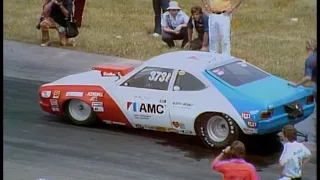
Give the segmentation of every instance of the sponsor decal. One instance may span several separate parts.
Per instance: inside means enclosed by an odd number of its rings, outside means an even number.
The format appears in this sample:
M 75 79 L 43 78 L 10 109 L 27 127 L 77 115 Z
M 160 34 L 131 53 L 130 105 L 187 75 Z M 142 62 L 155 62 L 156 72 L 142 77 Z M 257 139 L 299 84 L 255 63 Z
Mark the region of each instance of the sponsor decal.
M 180 132 L 176 129 L 172 128 L 168 128 L 168 132 L 174 133 L 178 133 Z
M 59 112 L 60 111 L 58 107 L 53 107 L 50 109 L 54 112 Z
M 105 123 L 108 124 L 120 125 L 124 125 L 122 126 L 127 125 L 125 123 L 113 121 L 107 120 L 101 120 Z
M 153 126 L 138 124 L 136 124 L 135 127 L 141 129 L 151 130 L 163 132 L 169 132 L 169 128 L 165 127 L 157 126 Z
M 164 99 L 162 99 L 158 102 L 162 103 L 166 103 L 166 100 Z
M 54 106 L 58 107 L 58 100 L 56 99 L 50 99 L 50 103 L 52 107 Z
M 185 75 L 186 74 L 185 71 L 180 70 L 178 74 L 181 76 Z
M 103 102 L 92 102 L 92 107 L 95 112 L 104 112 Z
M 134 114 L 134 119 L 141 120 L 149 120 L 151 117 L 151 115 L 138 114 Z
M 156 129 L 156 131 L 164 132 L 168 132 L 168 128 L 164 127 L 161 127 L 157 126 Z
M 172 125 L 176 128 L 185 129 L 185 125 L 183 123 L 176 121 L 172 121 Z
M 220 76 L 224 74 L 224 71 L 220 71 L 216 74 Z
M 89 92 L 88 91 L 87 96 L 92 97 L 103 97 L 103 92 Z
M 176 107 L 189 108 L 190 108 L 194 105 L 190 103 L 177 102 L 173 102 L 173 106 Z
M 92 97 L 90 97 L 90 101 L 98 101 L 98 97 L 94 96 Z
M 247 67 L 247 64 L 244 62 L 240 62 L 236 63 L 243 67 Z
M 251 128 L 243 128 L 243 131 L 247 134 L 256 134 L 258 132 L 257 129 Z
M 66 92 L 66 96 L 71 97 L 83 97 L 83 94 L 85 93 L 81 92 Z
M 194 134 L 192 131 L 188 130 L 179 130 L 179 133 L 182 134 L 190 135 Z
M 62 92 L 56 90 L 55 92 L 54 90 L 53 97 L 54 99 L 58 99 L 60 97 L 60 93 Z
M 257 125 L 255 121 L 249 120 L 248 122 L 248 126 L 252 128 L 256 127 Z
M 101 75 L 104 76 L 114 76 L 115 74 L 116 73 L 105 72 L 101 72 Z
M 143 103 L 131 102 L 127 102 L 127 110 L 130 110 L 134 112 L 144 113 L 151 114 L 164 114 L 165 110 L 165 106 L 161 104 L 157 104 Z
M 241 116 L 242 118 L 246 120 L 249 119 L 251 118 L 249 117 L 251 117 L 249 112 L 243 112 Z

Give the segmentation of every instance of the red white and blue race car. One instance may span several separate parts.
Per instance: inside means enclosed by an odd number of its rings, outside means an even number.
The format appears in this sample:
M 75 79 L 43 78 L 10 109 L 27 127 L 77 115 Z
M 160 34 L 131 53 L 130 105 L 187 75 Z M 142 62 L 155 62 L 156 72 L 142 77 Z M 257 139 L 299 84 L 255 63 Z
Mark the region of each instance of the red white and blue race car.
M 189 135 L 199 136 L 207 147 L 225 147 L 238 138 L 241 134 L 262 135 L 278 133 L 284 125 L 300 123 L 313 113 L 315 105 L 311 88 L 299 87 L 295 88 L 288 85 L 288 81 L 268 73 L 238 58 L 205 52 L 189 51 L 179 51 L 164 54 L 153 58 L 136 67 L 129 65 L 106 64 L 94 66 L 90 71 L 67 76 L 55 81 L 41 86 L 39 90 L 40 104 L 43 111 L 56 115 L 65 116 L 75 125 L 90 125 L 100 120 L 106 123 L 159 131 L 172 132 Z

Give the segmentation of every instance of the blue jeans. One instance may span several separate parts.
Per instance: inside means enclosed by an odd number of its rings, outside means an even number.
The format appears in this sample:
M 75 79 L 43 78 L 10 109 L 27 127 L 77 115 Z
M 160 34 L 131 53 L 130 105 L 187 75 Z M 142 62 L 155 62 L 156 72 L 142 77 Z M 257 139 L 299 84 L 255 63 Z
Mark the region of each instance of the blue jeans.
M 165 12 L 169 5 L 169 1 L 171 0 L 153 0 L 153 8 L 155 16 L 155 20 L 154 33 L 162 34 L 161 33 L 162 29 L 161 28 L 161 15 Z M 162 13 L 161 13 L 161 9 L 162 11 Z

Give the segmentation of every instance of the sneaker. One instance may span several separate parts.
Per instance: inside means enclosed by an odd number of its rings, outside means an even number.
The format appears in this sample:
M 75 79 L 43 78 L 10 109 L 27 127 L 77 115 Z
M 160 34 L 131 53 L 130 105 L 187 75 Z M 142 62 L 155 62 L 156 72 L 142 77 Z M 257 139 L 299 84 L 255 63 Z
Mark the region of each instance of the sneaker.
M 52 42 L 50 41 L 46 41 L 48 42 L 43 43 L 42 42 L 40 46 L 43 47 L 51 46 Z
M 157 33 L 153 33 L 152 36 L 157 37 L 161 36 L 161 35 Z

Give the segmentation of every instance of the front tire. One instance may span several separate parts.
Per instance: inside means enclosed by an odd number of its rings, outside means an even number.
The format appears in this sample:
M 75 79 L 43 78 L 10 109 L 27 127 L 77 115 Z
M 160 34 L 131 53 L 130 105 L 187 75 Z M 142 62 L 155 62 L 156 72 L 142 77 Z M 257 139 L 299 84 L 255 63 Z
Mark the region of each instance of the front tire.
M 95 113 L 92 109 L 90 105 L 89 105 L 85 102 L 77 99 L 73 99 L 69 101 L 68 101 L 66 105 L 65 106 L 64 111 L 68 119 L 73 125 L 84 126 L 89 126 L 95 123 L 97 119 L 97 117 Z
M 206 147 L 213 148 L 223 148 L 231 144 L 231 143 L 239 138 L 240 130 L 238 126 L 233 120 L 232 118 L 225 114 L 212 113 L 208 113 L 203 115 L 199 119 L 196 124 L 196 130 L 202 141 Z

